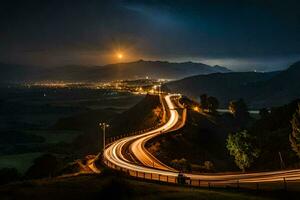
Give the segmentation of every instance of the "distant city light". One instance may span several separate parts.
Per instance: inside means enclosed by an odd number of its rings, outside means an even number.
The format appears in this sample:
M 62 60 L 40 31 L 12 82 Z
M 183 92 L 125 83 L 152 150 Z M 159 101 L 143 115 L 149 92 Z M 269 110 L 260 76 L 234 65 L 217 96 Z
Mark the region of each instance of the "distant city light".
M 200 108 L 198 106 L 194 106 L 193 109 L 194 111 L 199 112 L 200 112 Z

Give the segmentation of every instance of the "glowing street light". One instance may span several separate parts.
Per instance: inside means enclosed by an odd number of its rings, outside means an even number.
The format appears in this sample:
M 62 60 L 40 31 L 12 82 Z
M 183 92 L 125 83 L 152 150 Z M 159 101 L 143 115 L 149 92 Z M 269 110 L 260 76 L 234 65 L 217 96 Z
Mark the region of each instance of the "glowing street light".
M 161 92 L 161 84 L 157 85 L 154 85 L 153 88 L 156 93 L 160 94 Z
M 198 106 L 194 106 L 193 109 L 194 111 L 199 112 L 200 112 L 200 108 Z
M 154 92 L 152 93 L 156 93 L 157 91 L 157 86 L 155 85 L 153 86 L 153 90 Z

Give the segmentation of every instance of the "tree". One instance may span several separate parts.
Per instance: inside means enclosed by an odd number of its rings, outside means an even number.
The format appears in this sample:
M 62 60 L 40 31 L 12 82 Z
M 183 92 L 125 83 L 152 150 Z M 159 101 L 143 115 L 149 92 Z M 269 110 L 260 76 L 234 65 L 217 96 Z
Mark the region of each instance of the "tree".
M 245 127 L 249 119 L 249 114 L 247 106 L 243 99 L 239 99 L 238 101 L 231 101 L 229 105 L 229 111 L 231 112 L 235 119 L 237 123 L 241 127 Z
M 39 157 L 34 160 L 34 164 L 29 168 L 25 175 L 26 178 L 29 179 L 34 179 L 39 178 L 50 177 L 54 176 L 56 171 L 57 171 L 58 166 L 58 162 L 56 157 L 50 154 L 45 154 Z
M 203 166 L 205 170 L 209 171 L 213 170 L 214 166 L 212 162 L 210 161 L 205 161 Z
M 217 98 L 210 96 L 207 98 L 207 105 L 209 112 L 214 113 L 215 113 L 219 106 L 219 102 Z
M 238 118 L 239 117 L 249 116 L 248 109 L 248 108 L 246 104 L 243 99 L 239 99 L 238 101 L 231 101 L 229 105 L 229 110 L 234 116 Z
M 200 101 L 201 107 L 203 110 L 208 109 L 208 101 L 207 103 L 208 98 L 207 94 L 204 94 L 200 95 Z
M 292 128 L 292 132 L 289 136 L 289 138 L 291 145 L 292 149 L 296 152 L 297 155 L 300 159 L 300 103 L 298 103 L 298 108 L 294 114 L 292 119 L 291 122 Z
M 171 164 L 173 167 L 182 171 L 191 171 L 191 164 L 184 158 L 179 159 L 181 160 L 176 159 L 172 160 L 171 163 Z
M 255 138 L 250 135 L 245 129 L 244 131 L 238 132 L 235 134 L 230 134 L 227 139 L 227 148 L 231 156 L 234 156 L 236 165 L 244 172 L 246 168 L 249 168 L 254 161 L 259 155 L 259 150 L 255 147 L 254 142 L 255 142 Z

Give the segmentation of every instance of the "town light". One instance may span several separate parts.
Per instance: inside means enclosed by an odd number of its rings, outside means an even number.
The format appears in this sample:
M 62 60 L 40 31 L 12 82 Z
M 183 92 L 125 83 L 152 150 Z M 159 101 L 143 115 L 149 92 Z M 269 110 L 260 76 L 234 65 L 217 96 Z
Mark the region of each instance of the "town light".
M 194 106 L 193 109 L 194 111 L 199 112 L 200 112 L 200 108 L 198 106 Z

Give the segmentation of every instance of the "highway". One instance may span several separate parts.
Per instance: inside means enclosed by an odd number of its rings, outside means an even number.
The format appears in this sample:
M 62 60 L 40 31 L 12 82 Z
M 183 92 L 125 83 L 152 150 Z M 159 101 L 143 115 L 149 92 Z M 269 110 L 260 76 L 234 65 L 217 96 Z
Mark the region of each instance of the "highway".
M 178 108 L 176 107 L 174 102 L 181 96 L 177 94 L 170 94 L 162 96 L 166 105 L 166 108 L 169 114 L 168 121 L 161 126 L 155 129 L 139 135 L 125 137 L 116 141 L 106 148 L 103 154 L 104 163 L 110 167 L 124 171 L 131 175 L 151 179 L 156 179 L 169 182 L 176 182 L 179 172 L 163 163 L 153 156 L 145 147 L 146 142 L 160 134 L 164 134 L 173 130 L 180 128 L 184 125 L 186 113 L 183 118 L 179 116 L 178 110 L 183 109 L 177 101 Z M 287 180 L 291 181 L 300 180 L 300 169 L 290 170 L 254 173 L 224 174 L 192 174 L 186 173 L 183 175 L 191 180 L 207 183 L 211 183 L 213 182 L 222 185 L 239 182 L 240 183 L 250 183 L 273 182 Z M 126 155 L 130 153 L 130 156 Z

